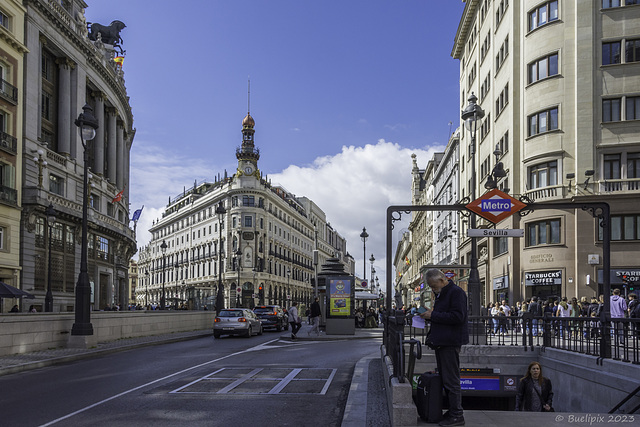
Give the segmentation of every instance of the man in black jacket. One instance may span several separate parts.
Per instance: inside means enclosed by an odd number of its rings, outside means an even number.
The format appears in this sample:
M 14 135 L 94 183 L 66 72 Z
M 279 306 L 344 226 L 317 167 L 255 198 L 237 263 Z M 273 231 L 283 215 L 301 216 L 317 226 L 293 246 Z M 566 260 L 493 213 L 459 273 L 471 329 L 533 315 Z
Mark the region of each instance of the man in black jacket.
M 533 296 L 530 304 L 528 310 L 535 317 L 532 321 L 533 336 L 537 336 L 541 329 L 539 325 L 539 317 L 542 317 L 543 312 L 537 296 Z
M 312 321 L 313 327 L 307 332 L 310 336 L 311 332 L 315 332 L 318 337 L 320 334 L 319 326 L 320 322 L 321 310 L 319 303 L 319 299 L 320 298 L 316 297 L 310 308 L 310 318 Z
M 465 424 L 461 402 L 460 370 L 459 355 L 461 346 L 469 343 L 467 319 L 467 297 L 464 291 L 450 280 L 438 269 L 431 269 L 426 272 L 426 282 L 435 294 L 434 310 L 428 309 L 420 316 L 432 322 L 426 344 L 435 350 L 437 366 L 449 403 L 449 410 L 446 416 L 438 425 L 443 426 L 461 426 Z

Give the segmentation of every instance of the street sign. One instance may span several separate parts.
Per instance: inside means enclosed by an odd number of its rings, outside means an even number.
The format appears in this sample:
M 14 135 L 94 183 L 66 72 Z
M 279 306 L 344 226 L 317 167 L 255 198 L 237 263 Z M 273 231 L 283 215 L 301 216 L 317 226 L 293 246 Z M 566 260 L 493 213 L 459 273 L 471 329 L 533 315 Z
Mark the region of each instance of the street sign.
M 452 270 L 448 270 L 444 272 L 445 276 L 447 279 L 451 279 L 455 277 L 457 275 Z
M 494 223 L 497 223 L 517 212 L 527 206 L 526 204 L 497 189 L 495 189 L 488 192 L 477 199 L 466 205 L 466 208 L 488 220 Z
M 367 287 L 367 283 L 366 281 L 362 281 L 361 284 L 362 287 L 365 288 Z
M 468 237 L 524 237 L 524 229 L 468 229 Z

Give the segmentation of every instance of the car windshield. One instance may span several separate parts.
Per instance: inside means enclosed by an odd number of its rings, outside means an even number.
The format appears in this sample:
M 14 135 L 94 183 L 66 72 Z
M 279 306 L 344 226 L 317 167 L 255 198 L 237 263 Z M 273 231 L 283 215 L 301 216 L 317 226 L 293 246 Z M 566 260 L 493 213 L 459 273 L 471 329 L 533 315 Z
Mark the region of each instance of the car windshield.
M 238 310 L 222 310 L 219 315 L 219 317 L 241 317 L 242 315 L 242 311 Z

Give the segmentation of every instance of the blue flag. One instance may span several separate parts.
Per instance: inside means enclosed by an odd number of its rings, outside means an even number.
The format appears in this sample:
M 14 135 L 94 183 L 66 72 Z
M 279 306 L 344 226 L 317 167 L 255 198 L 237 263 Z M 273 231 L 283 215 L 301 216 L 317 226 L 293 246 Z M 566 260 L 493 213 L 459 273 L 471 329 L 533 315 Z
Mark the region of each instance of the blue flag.
M 137 222 L 139 219 L 141 215 L 141 213 L 144 207 L 144 205 L 139 209 L 135 211 L 131 220 L 134 222 Z

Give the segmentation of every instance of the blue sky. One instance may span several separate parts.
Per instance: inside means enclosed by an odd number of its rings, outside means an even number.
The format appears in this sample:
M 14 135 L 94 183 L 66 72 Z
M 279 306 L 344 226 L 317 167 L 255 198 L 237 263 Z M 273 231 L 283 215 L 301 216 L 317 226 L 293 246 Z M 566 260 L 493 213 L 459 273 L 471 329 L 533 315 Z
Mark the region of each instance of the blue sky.
M 131 154 L 131 210 L 146 206 L 138 226 L 138 247 L 149 242 L 148 228 L 169 200 L 196 181 L 209 180 L 226 169 L 232 174 L 236 167 L 235 148 L 241 144 L 241 122 L 247 112 L 247 78 L 251 79 L 251 114 L 256 122 L 255 142 L 261 151 L 260 170 L 295 194 L 309 197 L 324 209 L 332 226 L 348 239 L 347 249 L 356 260 L 356 272 L 362 276 L 362 242 L 358 236 L 365 225 L 368 231 L 367 258 L 375 254 L 377 274 L 383 286 L 385 254 L 385 212 L 388 205 L 410 203 L 411 153 L 416 153 L 422 168 L 435 150 L 443 150 L 450 134 L 459 124 L 459 62 L 449 56 L 465 2 L 458 0 L 439 2 L 428 0 L 327 0 L 321 1 L 285 0 L 184 0 L 180 2 L 164 0 L 87 0 L 86 21 L 107 24 L 117 19 L 128 25 L 121 33 L 125 53 L 124 72 L 137 130 Z

